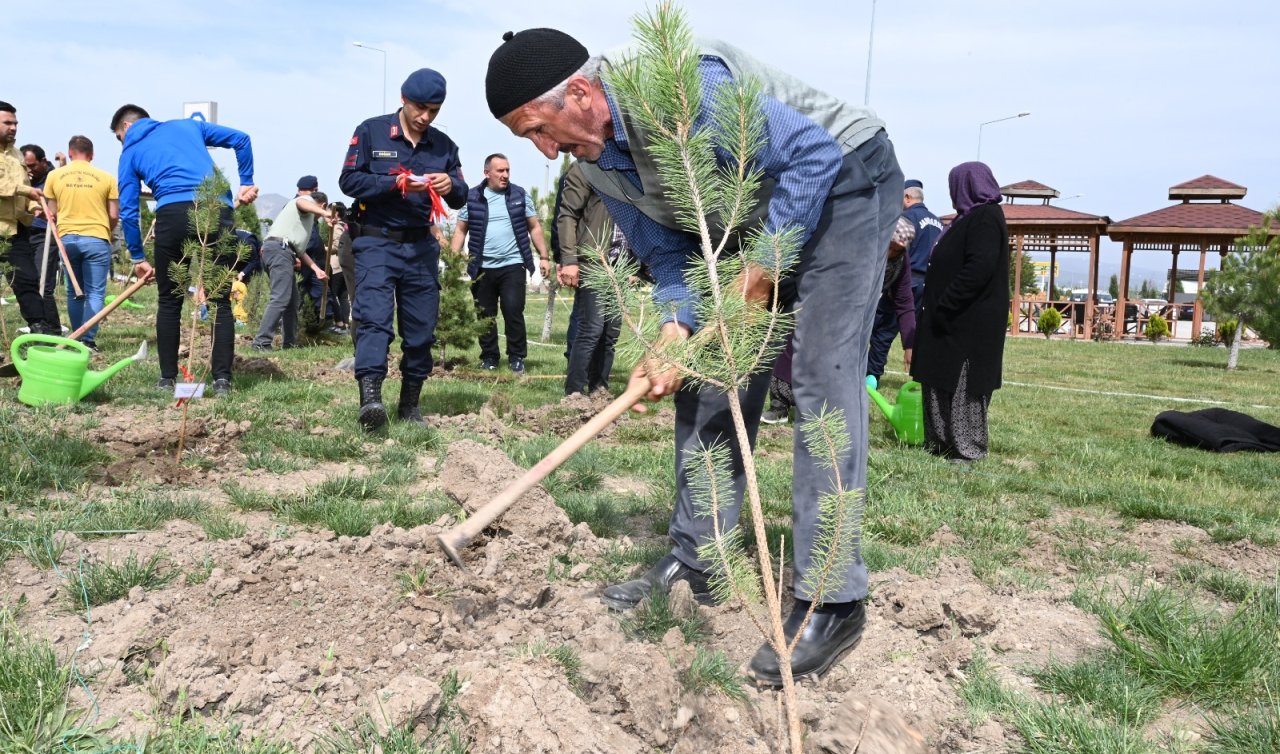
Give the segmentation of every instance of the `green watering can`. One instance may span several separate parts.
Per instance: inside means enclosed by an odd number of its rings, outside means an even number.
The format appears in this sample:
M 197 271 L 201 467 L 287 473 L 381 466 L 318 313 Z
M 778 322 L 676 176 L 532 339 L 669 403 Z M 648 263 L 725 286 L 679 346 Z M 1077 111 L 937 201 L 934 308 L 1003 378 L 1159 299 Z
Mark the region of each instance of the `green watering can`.
M 145 310 L 146 307 L 133 301 L 123 300 L 120 305 L 122 308 L 134 310 Z M 116 299 L 116 295 L 107 295 L 104 299 L 104 304 L 111 304 Z
M 906 382 L 899 390 L 895 404 L 891 405 L 888 401 L 873 385 L 870 376 L 867 381 L 867 392 L 884 414 L 892 426 L 899 441 L 909 445 L 922 445 L 924 440 L 924 427 L 921 383 L 913 381 Z
M 134 356 L 123 360 L 102 371 L 89 371 L 88 366 L 91 351 L 78 341 L 63 337 L 39 334 L 24 334 L 15 339 L 10 347 L 13 363 L 23 380 L 18 395 L 19 401 L 31 406 L 75 403 L 130 363 L 145 358 L 147 350 L 145 340 Z

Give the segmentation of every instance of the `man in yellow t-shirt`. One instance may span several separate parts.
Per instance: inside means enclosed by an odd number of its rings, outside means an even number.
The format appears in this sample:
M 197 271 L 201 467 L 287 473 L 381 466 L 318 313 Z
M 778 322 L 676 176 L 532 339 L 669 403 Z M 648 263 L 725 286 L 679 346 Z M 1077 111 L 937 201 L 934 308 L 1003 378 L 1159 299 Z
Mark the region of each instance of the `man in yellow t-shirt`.
M 44 189 L 72 268 L 85 294 L 85 300 L 76 300 L 68 281 L 67 302 L 68 316 L 75 330 L 102 309 L 111 260 L 111 236 L 119 218 L 119 195 L 116 178 L 92 165 L 93 144 L 86 136 L 74 136 L 69 140 L 68 151 L 72 162 L 50 173 Z M 96 349 L 96 326 L 80 336 L 81 342 L 92 349 Z

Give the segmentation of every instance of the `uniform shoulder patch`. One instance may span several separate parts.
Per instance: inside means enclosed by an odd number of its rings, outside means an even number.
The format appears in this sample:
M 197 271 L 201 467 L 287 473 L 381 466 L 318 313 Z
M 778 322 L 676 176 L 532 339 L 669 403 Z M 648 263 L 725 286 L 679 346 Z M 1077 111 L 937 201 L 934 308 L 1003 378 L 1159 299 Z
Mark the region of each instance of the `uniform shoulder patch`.
M 353 136 L 350 141 L 350 146 L 354 146 L 358 145 L 359 140 L 359 136 Z
M 390 134 L 389 134 L 391 138 L 398 138 L 400 131 L 398 124 L 393 124 L 390 129 Z

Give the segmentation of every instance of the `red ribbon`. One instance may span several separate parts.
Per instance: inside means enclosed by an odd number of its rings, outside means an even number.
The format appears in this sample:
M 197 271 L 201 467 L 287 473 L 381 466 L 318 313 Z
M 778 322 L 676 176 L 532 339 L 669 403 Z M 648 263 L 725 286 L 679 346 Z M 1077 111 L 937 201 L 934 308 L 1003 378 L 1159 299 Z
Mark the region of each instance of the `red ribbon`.
M 447 218 L 448 211 L 442 199 L 431 183 L 426 182 L 431 204 L 431 210 L 429 218 L 433 223 L 438 223 Z M 396 177 L 396 184 L 403 196 L 407 198 L 409 180 L 413 175 L 412 171 L 400 164 L 398 167 L 390 171 L 390 174 Z
M 184 380 L 189 383 L 193 380 L 193 375 L 187 368 L 185 364 L 179 364 L 179 367 L 182 373 Z M 180 407 L 188 400 L 185 398 L 179 398 L 175 404 L 175 408 Z

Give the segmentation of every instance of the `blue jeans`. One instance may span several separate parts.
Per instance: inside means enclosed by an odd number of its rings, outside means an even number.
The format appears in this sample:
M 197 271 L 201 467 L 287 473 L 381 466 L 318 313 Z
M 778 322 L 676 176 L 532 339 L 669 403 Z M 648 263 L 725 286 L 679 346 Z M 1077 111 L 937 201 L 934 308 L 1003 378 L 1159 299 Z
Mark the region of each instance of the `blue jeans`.
M 85 295 L 85 300 L 76 300 L 69 277 L 67 283 L 67 303 L 68 317 L 73 330 L 78 329 L 103 308 L 107 281 L 110 272 L 111 244 L 106 240 L 90 236 L 69 234 L 62 237 L 71 268 Z M 83 342 L 95 342 L 98 326 L 96 325 L 78 337 Z

